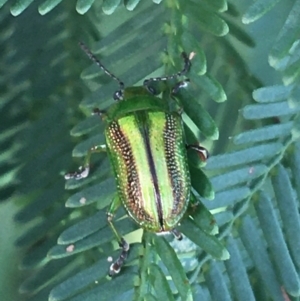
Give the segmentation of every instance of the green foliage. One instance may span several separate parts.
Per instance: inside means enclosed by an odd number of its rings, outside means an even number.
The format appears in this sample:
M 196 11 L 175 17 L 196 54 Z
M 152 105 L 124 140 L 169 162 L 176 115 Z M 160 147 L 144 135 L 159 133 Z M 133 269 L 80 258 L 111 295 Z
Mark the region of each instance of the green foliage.
M 299 208 L 300 186 L 299 97 L 299 63 L 300 1 L 235 1 L 235 6 L 226 0 L 152 1 L 80 1 L 75 2 L 47 0 L 38 4 L 34 1 L 16 0 L 11 4 L 0 0 L 1 47 L 1 105 L 0 164 L 1 201 L 9 200 L 15 204 L 14 222 L 20 226 L 20 233 L 9 236 L 19 250 L 21 275 L 11 277 L 10 285 L 14 285 L 17 278 L 22 278 L 19 287 L 20 295 L 10 295 L 4 281 L 8 277 L 0 275 L 0 290 L 5 300 L 55 301 L 96 300 L 298 300 L 300 296 L 300 227 Z M 91 146 L 104 142 L 103 125 L 98 116 L 89 116 L 93 108 L 105 109 L 112 104 L 116 83 L 103 74 L 102 70 L 87 59 L 76 43 L 83 40 L 109 69 L 129 86 L 140 83 L 146 78 L 177 72 L 182 64 L 180 51 L 195 52 L 189 77 L 191 84 L 178 95 L 185 112 L 183 116 L 188 142 L 195 143 L 199 138 L 212 154 L 202 172 L 196 161 L 190 156 L 193 194 L 203 202 L 177 228 L 186 236 L 181 242 L 148 233 L 136 234 L 137 227 L 121 208 L 116 215 L 116 228 L 132 242 L 129 257 L 119 275 L 111 279 L 107 275 L 110 255 L 115 259 L 120 252 L 112 232 L 107 225 L 105 212 L 115 192 L 115 185 L 109 163 L 105 154 L 94 155 L 90 177 L 79 181 L 63 179 L 63 174 L 82 163 L 83 157 Z M 274 26 L 272 44 L 268 46 L 261 32 Z M 11 257 L 0 249 L 0 264 Z M 272 13 L 281 13 L 281 20 L 275 23 Z M 255 22 L 249 35 L 244 24 Z M 256 60 L 248 59 L 254 51 Z M 256 72 L 258 66 L 266 75 Z M 256 52 L 255 45 L 264 51 Z

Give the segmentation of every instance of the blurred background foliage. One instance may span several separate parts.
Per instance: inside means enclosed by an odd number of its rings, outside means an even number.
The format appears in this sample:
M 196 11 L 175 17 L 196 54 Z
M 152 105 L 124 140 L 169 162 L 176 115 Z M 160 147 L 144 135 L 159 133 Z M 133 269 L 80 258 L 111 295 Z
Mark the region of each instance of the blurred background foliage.
M 156 300 L 276 300 L 300 300 L 300 230 L 299 207 L 300 185 L 299 101 L 300 49 L 300 0 L 259 0 L 255 1 L 199 0 L 176 1 L 118 0 L 61 1 L 0 0 L 1 59 L 0 96 L 0 202 L 0 292 L 1 300 Z M 184 119 L 191 143 L 198 139 L 212 154 L 203 170 L 211 182 L 194 166 L 193 188 L 207 208 L 213 213 L 219 227 L 218 237 L 230 254 L 230 260 L 220 261 L 212 258 L 225 259 L 225 251 L 212 235 L 215 228 L 204 224 L 205 219 L 182 222 L 182 231 L 189 239 L 178 242 L 144 233 L 140 244 L 141 234 L 136 225 L 127 218 L 117 221 L 122 233 L 133 245 L 127 265 L 115 279 L 111 280 L 106 277 L 109 264 L 106 257 L 118 255 L 117 245 L 106 225 L 105 211 L 115 190 L 109 165 L 104 155 L 94 156 L 92 176 L 82 181 L 64 181 L 63 174 L 79 166 L 88 148 L 102 140 L 103 124 L 90 113 L 94 107 L 105 108 L 113 103 L 112 95 L 117 85 L 88 59 L 78 46 L 78 41 L 84 41 L 109 69 L 130 86 L 141 82 L 146 77 L 169 74 L 179 69 L 182 64 L 179 53 L 183 50 L 196 53 L 189 76 L 192 84 L 180 95 L 185 111 Z M 122 217 L 125 212 L 121 210 L 116 217 Z M 213 197 L 210 182 L 215 190 Z

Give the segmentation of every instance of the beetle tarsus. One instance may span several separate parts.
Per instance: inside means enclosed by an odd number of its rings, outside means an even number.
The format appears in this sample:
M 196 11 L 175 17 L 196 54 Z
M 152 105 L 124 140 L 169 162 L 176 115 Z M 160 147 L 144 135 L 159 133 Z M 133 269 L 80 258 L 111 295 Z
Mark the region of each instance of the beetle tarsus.
M 102 116 L 104 113 L 104 111 L 99 109 L 100 108 L 94 108 L 91 114 L 92 115 Z
M 170 231 L 175 237 L 177 240 L 182 240 L 183 236 L 182 236 L 181 232 L 180 232 L 176 229 L 174 229 Z
M 78 171 L 65 174 L 64 178 L 67 180 L 70 179 L 74 179 L 78 180 L 84 178 L 86 178 L 88 176 L 89 172 L 89 166 L 84 166 L 86 167 L 80 166 Z
M 158 93 L 154 87 L 150 85 L 149 84 L 150 80 L 146 79 L 143 84 L 147 89 L 148 91 L 149 92 L 153 95 L 157 95 Z
M 130 246 L 125 240 L 124 238 L 121 238 L 121 240 L 119 243 L 120 248 L 122 248 L 122 251 L 119 257 L 110 267 L 109 272 L 109 276 L 111 277 L 119 273 L 124 263 L 127 258 L 129 252 Z
M 189 79 L 185 79 L 185 80 L 178 82 L 173 88 L 171 93 L 172 95 L 177 94 L 180 89 L 183 88 L 187 87 L 187 85 L 188 85 L 190 81 Z
M 124 98 L 124 90 L 117 90 L 114 94 L 113 96 L 114 100 L 119 101 L 123 100 Z
M 181 52 L 183 53 L 181 55 L 184 60 L 184 66 L 182 70 L 169 76 L 159 77 L 158 77 L 147 79 L 143 82 L 143 86 L 145 86 L 150 93 L 156 95 L 152 92 L 152 88 L 150 85 L 151 82 L 164 81 L 170 80 L 184 75 L 188 72 L 191 66 L 191 62 L 189 58 L 185 52 Z M 185 80 L 185 81 L 180 82 L 177 88 L 178 89 L 182 87 L 182 82 L 185 87 L 186 85 L 189 80 Z M 172 94 L 174 94 L 173 92 L 174 88 L 172 91 Z M 157 92 L 154 89 L 155 93 Z M 177 84 L 175 87 L 176 88 Z

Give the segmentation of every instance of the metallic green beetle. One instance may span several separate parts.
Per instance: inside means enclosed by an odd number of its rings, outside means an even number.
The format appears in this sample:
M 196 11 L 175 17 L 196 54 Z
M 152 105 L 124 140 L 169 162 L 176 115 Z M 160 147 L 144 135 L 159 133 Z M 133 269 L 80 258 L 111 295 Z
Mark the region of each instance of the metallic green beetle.
M 118 78 L 108 71 L 83 43 L 79 43 L 81 47 L 92 60 L 107 74 L 119 83 L 120 89 L 114 93 L 114 99 L 118 101 L 105 112 L 95 109 L 94 114 L 100 115 L 106 122 L 105 136 L 106 140 L 106 146 L 101 145 L 93 147 L 88 153 L 84 165 L 76 172 L 65 174 L 66 179 L 74 178 L 79 179 L 87 177 L 89 173 L 90 157 L 93 152 L 107 151 L 114 173 L 117 185 L 118 194 L 114 199 L 108 212 L 108 221 L 117 238 L 122 251 L 118 259 L 111 265 L 109 273 L 111 276 L 119 272 L 126 259 L 129 249 L 129 245 L 118 233 L 112 222 L 112 219 L 117 208 L 123 204 L 132 219 L 146 230 L 158 233 L 165 232 L 171 232 L 180 240 L 182 236 L 175 228 L 186 212 L 189 204 L 195 202 L 190 196 L 191 184 L 187 156 L 187 148 L 192 148 L 198 152 L 201 159 L 205 161 L 209 155 L 206 149 L 198 145 L 185 145 L 184 134 L 181 117 L 182 110 L 170 112 L 168 101 L 155 96 L 157 94 L 151 83 L 158 81 L 164 81 L 184 75 L 190 68 L 190 60 L 186 54 L 182 53 L 184 61 L 184 68 L 179 72 L 170 76 L 146 79 L 143 86 L 124 88 L 124 84 Z M 171 92 L 171 96 L 177 93 L 179 89 L 187 85 L 188 79 L 177 83 Z

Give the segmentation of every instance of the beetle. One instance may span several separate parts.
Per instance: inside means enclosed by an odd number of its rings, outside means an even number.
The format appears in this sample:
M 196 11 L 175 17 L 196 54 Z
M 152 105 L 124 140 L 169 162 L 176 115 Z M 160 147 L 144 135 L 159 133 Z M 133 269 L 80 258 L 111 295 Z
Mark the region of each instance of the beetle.
M 106 74 L 119 83 L 119 89 L 114 94 L 115 103 L 105 111 L 94 109 L 92 114 L 97 114 L 106 122 L 105 133 L 106 145 L 96 145 L 88 151 L 84 164 L 77 171 L 65 174 L 65 179 L 81 179 L 88 176 L 90 168 L 90 160 L 92 153 L 106 151 L 110 160 L 117 186 L 117 193 L 113 200 L 107 213 L 108 222 L 118 241 L 119 245 L 122 250 L 120 255 L 115 262 L 110 265 L 109 276 L 119 273 L 127 257 L 129 250 L 129 245 L 118 232 L 113 223 L 113 217 L 119 206 L 123 205 L 131 218 L 145 230 L 160 233 L 171 232 L 178 240 L 183 237 L 176 227 L 190 206 L 198 202 L 191 194 L 191 182 L 187 156 L 187 150 L 192 149 L 198 152 L 202 162 L 208 158 L 208 151 L 200 145 L 186 145 L 184 131 L 181 116 L 183 109 L 170 110 L 168 102 L 173 101 L 177 102 L 174 96 L 182 88 L 186 87 L 189 82 L 188 78 L 178 82 L 171 91 L 171 100 L 156 96 L 160 93 L 154 88 L 154 82 L 166 81 L 183 76 L 188 72 L 191 66 L 190 58 L 183 51 L 182 56 L 184 63 L 182 70 L 170 76 L 150 78 L 145 80 L 142 86 L 125 88 L 124 83 L 109 71 L 105 67 L 92 53 L 85 44 L 79 43 L 82 49 Z

